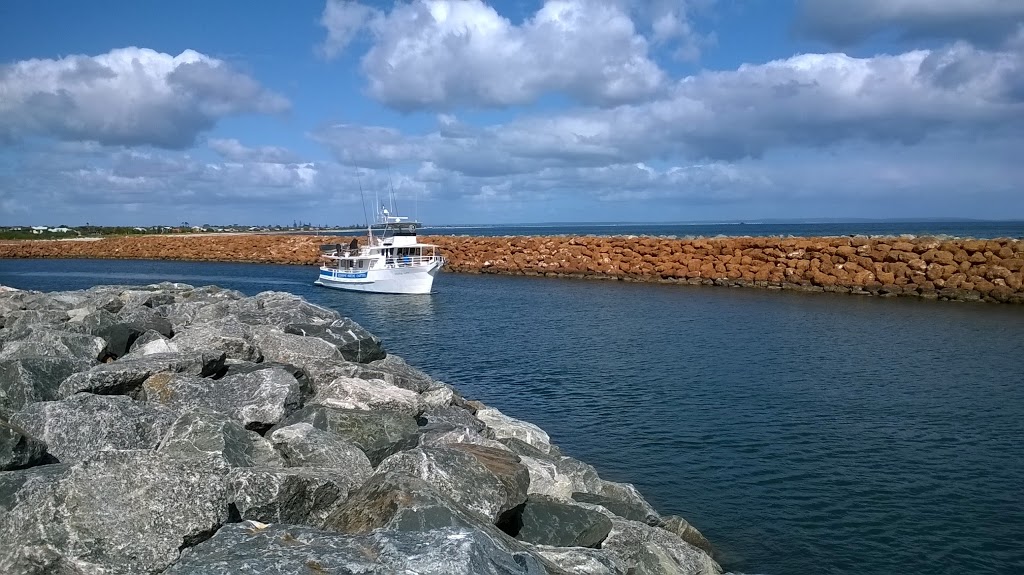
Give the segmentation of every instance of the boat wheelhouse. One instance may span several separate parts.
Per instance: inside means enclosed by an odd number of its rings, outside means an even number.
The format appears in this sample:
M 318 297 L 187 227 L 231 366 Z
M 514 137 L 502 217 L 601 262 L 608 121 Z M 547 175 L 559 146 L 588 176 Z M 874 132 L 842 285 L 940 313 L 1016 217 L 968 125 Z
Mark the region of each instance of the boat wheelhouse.
M 434 244 L 419 243 L 417 236 L 419 223 L 400 216 L 392 216 L 384 208 L 380 221 L 369 228 L 365 245 L 359 245 L 359 238 L 353 238 L 349 244 L 326 244 L 321 246 L 321 256 L 328 262 L 320 267 L 319 277 L 314 283 L 319 286 L 345 290 L 397 294 L 429 294 L 435 277 L 446 261 Z

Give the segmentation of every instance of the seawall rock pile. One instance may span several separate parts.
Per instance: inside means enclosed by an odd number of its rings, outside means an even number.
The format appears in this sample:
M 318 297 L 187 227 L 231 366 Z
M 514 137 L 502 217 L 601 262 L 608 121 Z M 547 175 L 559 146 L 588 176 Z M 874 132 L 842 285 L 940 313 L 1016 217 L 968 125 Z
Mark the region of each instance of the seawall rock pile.
M 387 352 L 379 339 L 348 318 L 287 293 L 266 292 L 250 297 L 226 289 L 166 283 L 148 286 L 101 286 L 82 291 L 45 293 L 0 289 L 0 574 L 31 574 L 406 573 L 415 574 L 721 574 L 707 541 L 681 517 L 659 515 L 631 485 L 602 480 L 592 466 L 562 454 L 542 429 L 472 400 Z
M 965 239 L 846 237 L 827 238 L 734 238 L 678 239 L 647 237 L 489 237 L 437 236 L 422 239 L 438 245 L 449 261 L 447 270 L 464 273 L 486 273 L 748 287 L 879 295 L 884 297 L 905 296 L 947 300 L 1024 303 L 1024 240 L 1004 239 L 981 240 Z M 319 245 L 335 239 L 324 236 L 215 235 L 211 236 L 151 236 L 116 238 L 93 241 L 28 241 L 0 243 L 0 258 L 111 258 L 272 263 L 313 265 L 319 262 Z

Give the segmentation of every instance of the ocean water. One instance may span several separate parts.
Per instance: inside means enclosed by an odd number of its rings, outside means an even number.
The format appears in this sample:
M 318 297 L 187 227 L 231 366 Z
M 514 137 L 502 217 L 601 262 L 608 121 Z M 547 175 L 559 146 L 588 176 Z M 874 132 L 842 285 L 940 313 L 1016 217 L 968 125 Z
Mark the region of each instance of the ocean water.
M 542 426 L 567 453 L 593 464 L 606 479 L 633 482 L 660 512 L 684 515 L 711 540 L 724 567 L 735 572 L 766 574 L 950 575 L 955 574 L 1024 574 L 1024 307 L 737 289 L 540 278 L 440 274 L 432 296 L 354 294 L 315 287 L 313 267 L 142 261 L 0 260 L 0 284 L 39 290 L 79 289 L 98 284 L 141 284 L 166 281 L 219 285 L 252 294 L 265 290 L 286 290 L 352 317 L 383 339 L 388 349 L 473 397 Z

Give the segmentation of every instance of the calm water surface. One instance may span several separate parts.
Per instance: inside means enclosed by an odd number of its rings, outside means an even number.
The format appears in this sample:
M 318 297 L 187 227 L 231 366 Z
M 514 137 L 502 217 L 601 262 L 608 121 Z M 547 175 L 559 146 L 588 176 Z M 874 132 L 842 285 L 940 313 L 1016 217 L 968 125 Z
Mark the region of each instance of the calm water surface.
M 253 294 L 265 290 L 289 291 L 350 316 L 384 339 L 388 349 L 475 398 L 544 427 L 567 452 L 597 466 L 603 478 L 633 482 L 661 512 L 683 514 L 710 538 L 727 570 L 772 574 L 1024 574 L 1024 307 L 629 283 L 441 274 L 432 296 L 390 296 L 337 292 L 313 286 L 314 268 L 181 262 L 0 260 L 0 284 L 39 290 L 79 289 L 98 284 L 176 281 L 198 285 L 215 284 Z

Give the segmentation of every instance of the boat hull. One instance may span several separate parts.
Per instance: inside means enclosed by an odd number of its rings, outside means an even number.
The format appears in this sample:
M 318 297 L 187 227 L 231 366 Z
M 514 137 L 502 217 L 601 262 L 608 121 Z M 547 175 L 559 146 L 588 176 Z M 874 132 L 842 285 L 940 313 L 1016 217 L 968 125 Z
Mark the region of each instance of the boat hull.
M 341 273 L 337 270 L 324 267 L 320 267 L 320 276 L 313 284 L 324 287 L 349 291 L 394 294 L 429 294 L 432 288 L 433 280 L 442 267 L 442 263 L 438 262 L 427 266 L 422 266 L 398 268 L 388 268 L 380 270 L 370 270 L 359 273 Z

